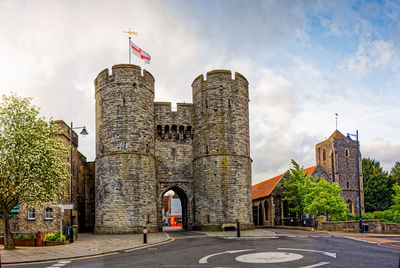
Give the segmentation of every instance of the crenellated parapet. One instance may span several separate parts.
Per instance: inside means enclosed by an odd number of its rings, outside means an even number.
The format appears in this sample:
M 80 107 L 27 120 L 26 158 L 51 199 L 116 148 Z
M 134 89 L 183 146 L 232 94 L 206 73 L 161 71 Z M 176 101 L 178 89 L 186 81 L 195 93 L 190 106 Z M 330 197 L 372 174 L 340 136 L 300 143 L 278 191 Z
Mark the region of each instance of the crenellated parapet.
M 136 65 L 126 64 L 120 64 L 112 66 L 112 72 L 110 75 L 108 67 L 99 73 L 94 82 L 96 91 L 101 90 L 102 88 L 110 83 L 120 84 L 118 85 L 128 84 L 134 86 L 134 82 L 138 88 L 138 83 L 142 84 L 141 86 L 152 91 L 154 94 L 154 86 L 155 80 L 151 73 L 150 74 L 147 70 L 143 70 L 143 76 L 142 74 L 141 67 Z
M 192 83 L 193 95 L 193 99 L 198 94 L 205 90 L 214 88 L 221 89 L 221 87 L 225 87 L 225 89 L 232 89 L 233 92 L 237 94 L 243 94 L 248 99 L 248 80 L 241 74 L 237 72 L 234 73 L 234 79 L 232 79 L 232 72 L 229 70 L 213 70 L 206 73 L 206 80 L 204 80 L 204 75 L 200 75 L 196 77 Z

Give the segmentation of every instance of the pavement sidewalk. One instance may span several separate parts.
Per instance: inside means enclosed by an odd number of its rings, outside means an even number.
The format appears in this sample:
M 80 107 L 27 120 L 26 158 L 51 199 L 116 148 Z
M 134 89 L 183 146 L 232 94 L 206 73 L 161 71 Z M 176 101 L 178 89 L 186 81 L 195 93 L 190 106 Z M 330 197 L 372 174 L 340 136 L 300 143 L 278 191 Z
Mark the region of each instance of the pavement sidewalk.
M 79 233 L 79 239 L 72 243 L 60 246 L 38 247 L 26 247 L 18 246 L 16 250 L 4 250 L 4 246 L 0 245 L 1 264 L 18 263 L 43 261 L 73 258 L 97 255 L 127 250 L 136 248 L 140 248 L 144 246 L 149 246 L 170 240 L 169 236 L 165 232 L 149 233 L 147 238 L 148 242 L 147 244 L 143 244 L 143 234 L 115 235 L 97 235 L 86 233 Z

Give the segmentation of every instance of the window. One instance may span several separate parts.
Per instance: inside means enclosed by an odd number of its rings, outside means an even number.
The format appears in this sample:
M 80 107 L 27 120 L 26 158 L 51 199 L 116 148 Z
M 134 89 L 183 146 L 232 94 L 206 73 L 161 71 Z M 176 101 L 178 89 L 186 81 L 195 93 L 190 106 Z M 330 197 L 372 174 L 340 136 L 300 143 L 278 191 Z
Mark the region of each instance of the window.
M 52 208 L 48 207 L 45 209 L 44 219 L 47 220 L 51 220 L 53 219 L 52 214 Z
M 150 145 L 146 144 L 145 149 L 146 153 L 149 153 L 149 146 Z
M 209 152 L 209 149 L 207 145 L 206 147 L 206 154 L 210 153 Z
M 29 209 L 28 210 L 28 220 L 35 220 L 35 209 L 33 208 Z
M 124 142 L 123 145 L 123 150 L 126 151 L 127 150 L 126 147 L 126 142 Z
M 349 158 L 350 156 L 349 150 L 347 149 L 346 148 L 345 153 L 346 158 Z
M 173 160 L 175 160 L 176 149 L 174 148 L 172 148 L 171 153 Z
M 265 220 L 268 221 L 268 201 L 265 201 L 264 204 Z
M 206 108 L 208 108 L 208 100 L 206 100 L 205 103 Z
M 161 125 L 157 125 L 157 135 L 158 137 L 162 137 L 162 126 Z
M 326 161 L 326 151 L 324 147 L 323 152 L 323 161 Z
M 346 183 L 347 188 L 349 188 L 349 182 Z
M 321 160 L 321 149 L 319 146 L 318 151 L 318 157 L 317 157 L 320 162 Z
M 353 213 L 353 205 L 351 200 L 347 200 L 348 209 L 348 213 Z

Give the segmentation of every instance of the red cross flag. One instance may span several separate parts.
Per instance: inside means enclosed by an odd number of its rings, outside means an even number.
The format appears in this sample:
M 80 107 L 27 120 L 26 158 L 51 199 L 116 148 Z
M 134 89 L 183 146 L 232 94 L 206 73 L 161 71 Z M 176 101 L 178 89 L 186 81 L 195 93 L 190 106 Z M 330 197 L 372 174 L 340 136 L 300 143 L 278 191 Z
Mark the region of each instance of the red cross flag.
M 130 42 L 130 45 L 132 54 L 133 54 L 144 60 L 145 63 L 148 64 L 150 63 L 151 57 L 149 54 L 140 48 L 135 44 L 132 42 Z

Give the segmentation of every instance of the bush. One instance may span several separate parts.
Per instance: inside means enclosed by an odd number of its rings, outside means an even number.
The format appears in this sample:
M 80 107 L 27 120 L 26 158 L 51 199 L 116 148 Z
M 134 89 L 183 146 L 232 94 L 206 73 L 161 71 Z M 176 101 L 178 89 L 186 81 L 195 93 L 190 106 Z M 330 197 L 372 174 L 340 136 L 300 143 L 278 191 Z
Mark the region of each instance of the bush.
M 49 233 L 44 236 L 44 240 L 47 241 L 60 241 L 60 231 L 56 231 L 55 233 Z M 66 239 L 65 235 L 63 235 L 62 238 L 63 241 L 67 240 Z
M 374 214 L 370 212 L 369 213 L 365 213 L 362 217 L 362 218 L 367 220 L 372 219 L 374 219 Z
M 373 213 L 374 219 L 378 219 L 379 220 L 384 221 L 384 215 L 385 215 L 384 211 L 376 211 L 374 212 Z
M 393 220 L 393 212 L 390 210 L 385 210 L 384 213 L 384 221 L 387 222 L 392 222 Z
M 16 236 L 15 234 L 13 238 L 16 239 L 35 239 L 35 235 L 33 234 L 17 234 Z
M 400 212 L 398 211 L 393 211 L 393 222 L 398 223 L 400 223 Z
M 331 220 L 334 221 L 345 221 L 347 220 L 347 216 L 345 213 L 341 215 L 336 215 L 332 216 Z
M 352 221 L 356 219 L 356 216 L 354 214 L 350 213 L 346 213 L 347 220 Z

